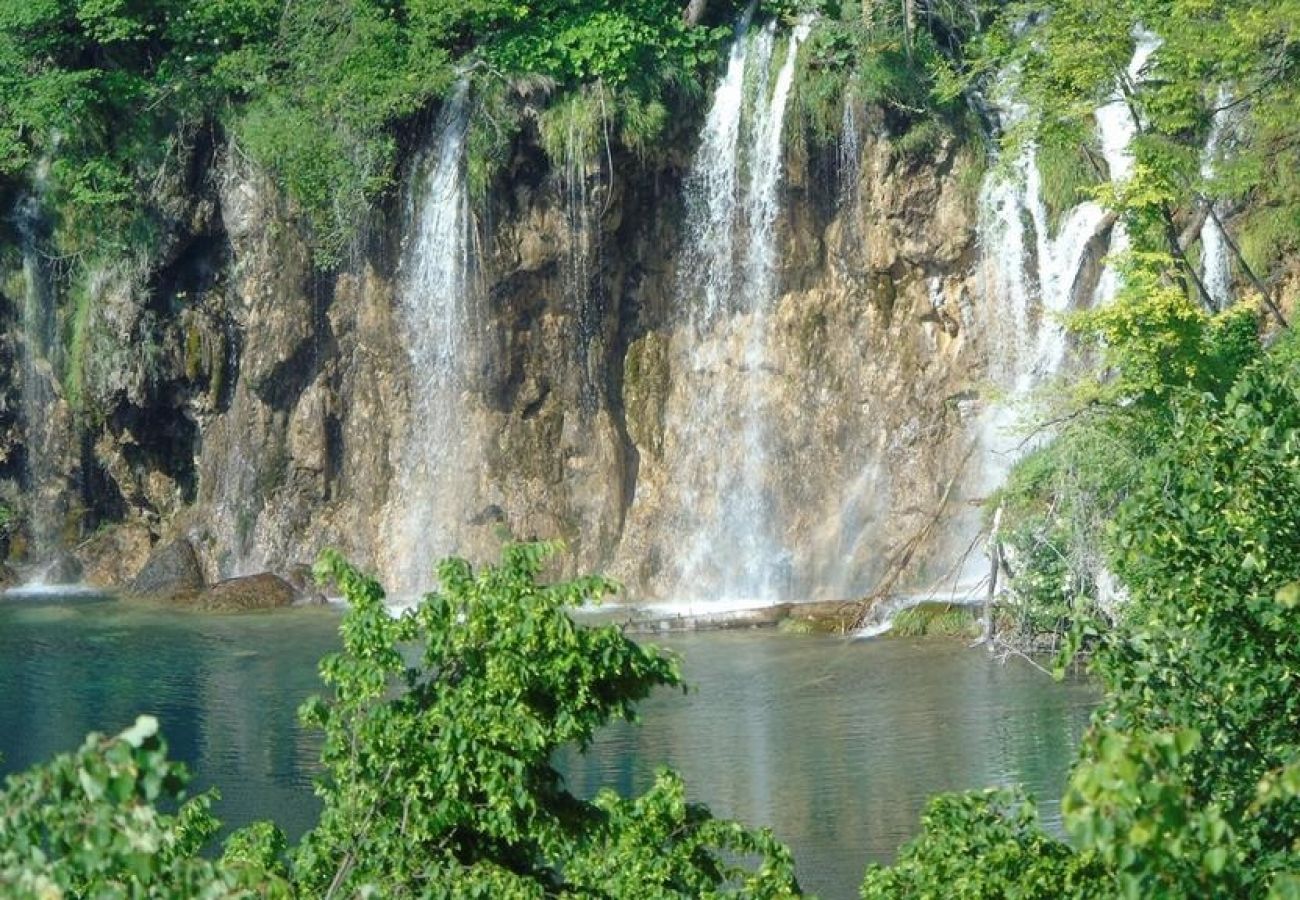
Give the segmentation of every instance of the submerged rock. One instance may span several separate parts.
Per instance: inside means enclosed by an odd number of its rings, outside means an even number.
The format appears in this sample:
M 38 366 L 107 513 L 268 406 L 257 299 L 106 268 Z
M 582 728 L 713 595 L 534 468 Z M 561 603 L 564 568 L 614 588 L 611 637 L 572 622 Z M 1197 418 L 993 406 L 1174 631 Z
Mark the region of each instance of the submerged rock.
M 201 592 L 195 599 L 195 606 L 207 611 L 218 612 L 233 612 L 271 609 L 292 606 L 300 593 L 288 582 L 270 572 L 224 580 Z
M 203 590 L 205 583 L 200 564 L 192 546 L 188 540 L 181 538 L 162 545 L 151 554 L 143 567 L 127 586 L 127 593 L 133 597 L 164 602 L 170 602 L 191 596 Z

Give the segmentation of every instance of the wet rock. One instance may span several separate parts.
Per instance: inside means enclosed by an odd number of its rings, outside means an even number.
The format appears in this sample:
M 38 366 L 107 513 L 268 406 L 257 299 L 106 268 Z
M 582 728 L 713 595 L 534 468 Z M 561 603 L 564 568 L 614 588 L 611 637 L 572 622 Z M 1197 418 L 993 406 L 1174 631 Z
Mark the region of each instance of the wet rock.
M 0 563 L 0 591 L 4 591 L 16 586 L 20 582 L 17 573 L 11 568 L 5 564 Z
M 82 575 L 82 567 L 79 561 L 70 553 L 60 553 L 40 572 L 40 580 L 48 584 L 59 585 L 75 584 L 81 581 Z
M 121 587 L 129 584 L 136 575 L 142 571 L 148 561 L 152 547 L 152 536 L 148 527 L 142 522 L 129 522 L 103 529 L 78 546 L 74 552 L 82 567 L 84 582 L 95 587 Z
M 195 599 L 195 606 L 204 610 L 214 612 L 237 612 L 274 609 L 293 605 L 298 596 L 298 592 L 291 583 L 273 574 L 264 573 L 256 575 L 227 579 L 200 593 Z
M 194 595 L 205 587 L 202 571 L 193 547 L 188 540 L 181 538 L 164 544 L 152 553 L 143 567 L 128 585 L 127 591 L 131 596 L 165 602 L 172 601 Z
M 324 594 L 317 583 L 310 566 L 303 564 L 297 564 L 290 567 L 284 576 L 284 580 L 293 587 L 296 594 L 292 605 L 299 606 L 312 606 L 323 605 L 327 602 Z

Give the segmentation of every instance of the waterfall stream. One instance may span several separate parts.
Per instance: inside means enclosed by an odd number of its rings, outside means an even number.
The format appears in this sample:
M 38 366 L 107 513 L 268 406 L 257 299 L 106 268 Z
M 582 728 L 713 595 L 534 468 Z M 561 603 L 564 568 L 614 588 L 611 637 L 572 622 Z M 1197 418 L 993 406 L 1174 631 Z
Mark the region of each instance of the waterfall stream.
M 1202 282 L 1208 294 L 1211 305 L 1217 310 L 1226 309 L 1232 302 L 1232 274 L 1230 253 L 1222 227 L 1211 217 L 1207 216 L 1200 233 L 1202 254 L 1201 271 Z M 1228 111 L 1229 99 L 1227 91 L 1221 91 L 1216 102 L 1217 111 L 1213 117 L 1210 131 L 1202 156 L 1200 176 L 1208 181 L 1214 177 L 1216 161 L 1227 132 L 1231 130 Z
M 1001 485 L 1017 459 L 1044 440 L 1047 434 L 1024 435 L 1025 412 L 1037 390 L 1061 373 L 1069 358 L 1067 336 L 1061 317 L 1071 310 L 1109 303 L 1120 287 L 1120 275 L 1106 263 L 1092 286 L 1083 275 L 1101 240 L 1107 257 L 1121 253 L 1129 246 L 1122 222 L 1108 222 L 1108 212 L 1095 201 L 1085 200 L 1063 213 L 1053 235 L 1035 145 L 1025 147 L 1008 172 L 994 170 L 986 177 L 979 199 L 978 229 L 991 388 L 994 395 L 976 422 L 976 453 L 966 491 L 966 511 L 955 515 L 945 556 L 955 560 L 952 579 L 940 590 L 916 595 L 915 602 L 943 594 L 943 599 L 968 600 L 980 598 L 988 566 L 975 542 L 983 526 L 976 505 Z M 1116 93 L 1095 111 L 1095 130 L 1113 183 L 1132 178 L 1134 166 L 1131 144 L 1140 129 L 1124 96 L 1125 85 L 1117 85 Z M 1139 81 L 1160 40 L 1146 32 L 1135 35 L 1135 49 L 1125 75 L 1130 85 Z M 1001 87 L 1013 95 L 1003 101 L 1003 119 L 1012 125 L 1027 113 L 1014 99 L 1014 78 L 1005 79 Z M 906 597 L 887 612 L 913 604 Z M 872 629 L 888 627 L 886 617 Z
M 410 594 L 428 585 L 432 562 L 455 550 L 455 525 L 462 520 L 465 500 L 477 482 L 477 461 L 472 458 L 470 413 L 465 398 L 480 325 L 476 297 L 465 149 L 471 109 L 467 83 L 458 84 L 438 117 L 425 183 L 413 192 L 412 228 L 400 271 L 399 302 L 411 365 L 409 420 L 389 497 L 386 537 L 389 562 L 385 576 L 397 595 Z
M 671 482 L 680 493 L 673 499 L 679 519 L 682 560 L 673 599 L 708 598 L 710 603 L 764 604 L 780 598 L 789 578 L 789 564 L 770 494 L 769 422 L 763 408 L 769 379 L 767 320 L 777 293 L 777 234 L 784 163 L 782 135 L 799 49 L 810 28 L 802 22 L 788 33 L 783 61 L 773 72 L 778 39 L 774 21 L 752 32 L 746 16 L 739 27 L 725 73 L 714 94 L 693 167 L 686 181 L 687 227 L 678 289 L 687 322 L 678 334 L 689 371 L 684 374 L 684 402 L 669 412 Z
M 56 391 L 56 367 L 60 364 L 55 293 L 41 248 L 45 226 L 39 195 L 29 195 L 18 202 L 13 216 L 22 258 L 23 293 L 20 341 L 18 345 L 21 419 L 25 434 L 25 469 L 29 546 L 28 558 L 42 564 L 58 548 L 62 514 L 68 500 L 61 488 L 56 460 L 61 459 L 67 437 L 55 414 L 60 401 Z M 33 578 L 36 585 L 64 580 L 38 571 Z M 41 177 L 37 184 L 39 190 L 45 178 Z

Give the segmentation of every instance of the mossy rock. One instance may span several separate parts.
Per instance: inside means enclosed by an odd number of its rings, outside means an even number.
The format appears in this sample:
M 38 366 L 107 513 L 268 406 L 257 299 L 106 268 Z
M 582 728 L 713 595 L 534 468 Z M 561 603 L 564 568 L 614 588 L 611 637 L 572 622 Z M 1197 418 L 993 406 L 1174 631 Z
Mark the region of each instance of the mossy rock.
M 271 573 L 263 573 L 255 575 L 224 580 L 201 592 L 193 598 L 193 607 L 210 612 L 243 612 L 274 609 L 292 606 L 298 597 L 298 591 L 287 581 Z
M 155 550 L 127 587 L 127 595 L 133 598 L 164 602 L 172 602 L 191 597 L 206 586 L 200 564 L 193 548 L 188 540 L 181 538 L 163 545 Z
M 630 345 L 624 359 L 623 397 L 629 434 L 638 447 L 657 457 L 663 452 L 664 412 L 671 385 L 667 338 L 661 333 L 652 331 Z

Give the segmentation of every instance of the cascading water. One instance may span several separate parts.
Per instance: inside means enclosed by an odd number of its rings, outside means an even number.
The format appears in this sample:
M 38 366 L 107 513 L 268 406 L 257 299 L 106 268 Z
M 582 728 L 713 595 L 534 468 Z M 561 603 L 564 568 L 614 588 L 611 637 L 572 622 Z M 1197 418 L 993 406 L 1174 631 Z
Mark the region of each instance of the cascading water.
M 861 136 L 851 97 L 845 97 L 837 157 L 839 189 L 841 207 L 852 210 L 859 201 L 862 154 Z M 854 217 L 850 215 L 850 222 L 854 221 Z
M 599 287 L 599 280 L 593 281 L 593 261 L 598 260 L 600 249 L 600 229 L 596 227 L 592 213 L 594 194 L 588 187 L 588 150 L 572 124 L 565 140 L 564 162 L 561 174 L 561 185 L 564 195 L 569 246 L 563 279 L 566 297 L 571 305 L 577 325 L 575 348 L 582 377 L 581 401 L 584 411 L 589 412 L 597 406 L 597 394 L 600 378 L 592 345 L 598 333 L 599 306 L 593 293 Z
M 1232 274 L 1230 253 L 1223 230 L 1213 217 L 1207 216 L 1200 233 L 1202 255 L 1201 278 L 1214 310 L 1226 309 L 1232 302 Z M 1221 91 L 1217 103 L 1218 111 L 1214 114 L 1208 139 L 1202 155 L 1201 175 L 1208 182 L 1214 177 L 1216 160 L 1230 127 L 1228 119 L 1228 94 Z
M 14 221 L 22 255 L 23 291 L 21 334 L 19 349 L 21 414 L 25 433 L 25 469 L 29 546 L 28 556 L 39 564 L 58 549 L 58 533 L 66 498 L 61 490 L 56 460 L 61 459 L 67 438 L 55 414 L 60 402 L 56 391 L 55 370 L 59 348 L 55 310 L 55 295 L 41 250 L 43 223 L 39 196 L 33 194 L 20 201 L 15 210 Z M 38 571 L 34 577 L 36 583 L 63 580 Z M 38 178 L 38 188 L 44 178 Z
M 965 510 L 951 522 L 948 556 L 955 560 L 950 581 L 941 588 L 946 599 L 971 600 L 981 597 L 988 565 L 976 546 L 982 524 L 976 511 L 979 502 L 1002 484 L 1015 461 L 1045 436 L 1024 437 L 1016 432 L 1034 391 L 1060 372 L 1067 359 L 1068 344 L 1061 317 L 1071 309 L 1110 302 L 1120 285 L 1119 274 L 1107 264 L 1089 297 L 1081 275 L 1095 240 L 1106 236 L 1109 255 L 1121 253 L 1129 244 L 1121 222 L 1108 223 L 1108 212 L 1095 201 L 1082 201 L 1064 214 L 1053 236 L 1034 145 L 1026 146 L 1008 174 L 995 171 L 986 178 L 980 196 L 978 222 L 986 332 L 989 336 L 990 379 L 997 395 L 980 416 L 976 427 L 974 468 L 966 484 Z M 1139 127 L 1126 100 L 1125 87 L 1138 83 L 1160 40 L 1145 32 L 1135 35 L 1135 51 L 1126 72 L 1127 85 L 1118 85 L 1115 94 L 1095 112 L 1096 131 L 1113 183 L 1131 178 L 1134 168 L 1131 145 Z M 1026 113 L 1013 99 L 1004 103 L 1004 118 L 1012 124 Z M 875 629 L 887 627 L 887 615 L 910 604 L 907 597 L 882 612 Z M 1013 89 L 1013 79 L 1006 79 L 1001 88 Z M 923 601 L 938 591 L 911 598 Z
M 1109 101 L 1096 111 L 1097 130 L 1103 156 L 1107 164 L 1110 180 L 1115 183 L 1122 183 L 1132 177 L 1134 166 L 1132 143 L 1139 131 L 1140 123 L 1133 117 L 1137 114 L 1129 105 L 1128 86 L 1135 85 L 1142 80 L 1145 69 L 1152 55 L 1160 46 L 1160 39 L 1149 31 L 1140 31 L 1135 34 L 1136 44 L 1134 54 L 1125 73 L 1128 85 L 1119 85 Z M 1097 289 L 1097 301 L 1102 304 L 1113 298 L 1121 286 L 1119 275 L 1112 266 L 1106 266 Z M 1129 239 L 1123 221 L 1116 223 L 1110 239 L 1109 250 L 1110 255 L 1122 254 L 1129 246 Z
M 462 520 L 468 493 L 476 482 L 475 463 L 471 458 L 469 413 L 465 399 L 480 327 L 472 248 L 472 226 L 466 172 L 465 148 L 471 109 L 467 83 L 459 84 L 438 117 L 434 146 L 426 162 L 428 175 L 420 190 L 413 191 L 412 230 L 400 273 L 399 304 L 406 331 L 411 370 L 409 421 L 389 498 L 385 536 L 389 558 L 386 575 L 398 595 L 409 595 L 429 585 L 432 562 L 455 550 L 454 524 Z
M 773 377 L 766 362 L 770 307 L 776 295 L 776 245 L 783 166 L 783 131 L 799 48 L 810 28 L 805 21 L 790 31 L 782 65 L 773 73 L 777 36 L 775 22 L 750 32 L 745 16 L 707 116 L 696 161 L 686 183 L 687 225 L 679 288 L 688 319 L 675 340 L 684 341 L 688 404 L 669 413 L 671 482 L 682 492 L 676 499 L 683 557 L 672 599 L 706 598 L 711 605 L 737 603 L 756 605 L 777 600 L 789 580 L 789 565 L 766 484 L 769 477 L 768 424 L 764 410 L 765 382 Z
M 1092 298 L 1077 296 L 1079 274 L 1091 243 L 1106 219 L 1106 211 L 1094 201 L 1081 202 L 1065 214 L 1056 235 L 1052 235 L 1034 146 L 1025 148 L 1011 179 L 994 174 L 987 179 L 980 200 L 980 242 L 983 250 L 988 308 L 993 311 L 995 340 L 995 381 L 1009 395 L 1005 401 L 994 405 L 982 428 L 983 466 L 982 489 L 996 488 L 1023 447 L 1009 432 L 1019 406 L 1066 362 L 1066 341 L 1060 315 L 1080 305 L 1109 302 L 1119 285 L 1117 272 L 1106 266 Z M 1132 141 L 1139 130 L 1121 89 L 1095 112 L 1097 134 L 1112 182 L 1126 181 L 1133 173 Z M 1138 34 L 1134 54 L 1126 72 L 1130 84 L 1137 82 L 1160 41 L 1146 32 Z M 1129 244 L 1121 222 L 1110 228 L 1109 254 L 1121 253 Z M 1008 115 L 1013 121 L 1024 112 L 1012 106 Z

